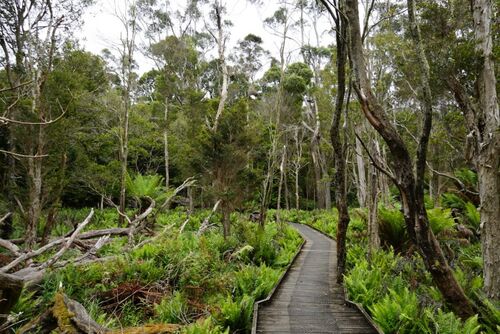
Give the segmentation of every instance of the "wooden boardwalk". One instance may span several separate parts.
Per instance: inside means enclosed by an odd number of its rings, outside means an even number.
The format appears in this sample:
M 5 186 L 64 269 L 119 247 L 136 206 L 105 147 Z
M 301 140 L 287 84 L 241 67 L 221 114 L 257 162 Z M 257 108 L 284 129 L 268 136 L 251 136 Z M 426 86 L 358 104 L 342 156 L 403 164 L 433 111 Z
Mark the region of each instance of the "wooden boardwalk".
M 313 229 L 301 224 L 292 224 L 306 240 L 304 247 L 282 282 L 277 289 L 269 302 L 259 306 L 257 317 L 256 333 L 295 333 L 299 334 L 340 333 L 352 334 L 377 333 L 371 326 L 363 315 L 355 308 L 349 306 L 345 304 L 343 287 L 336 283 L 336 244 L 333 240 Z

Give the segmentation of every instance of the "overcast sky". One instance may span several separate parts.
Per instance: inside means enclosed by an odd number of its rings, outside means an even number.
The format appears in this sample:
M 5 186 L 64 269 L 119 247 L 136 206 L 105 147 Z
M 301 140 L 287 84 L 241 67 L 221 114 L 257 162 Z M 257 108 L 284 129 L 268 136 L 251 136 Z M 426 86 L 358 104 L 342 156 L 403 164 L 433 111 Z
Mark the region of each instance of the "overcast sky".
M 246 0 L 226 0 L 225 2 L 227 9 L 227 17 L 233 24 L 230 30 L 230 41 L 228 47 L 228 51 L 232 49 L 236 43 L 250 33 L 260 36 L 264 41 L 264 46 L 273 56 L 277 57 L 280 42 L 277 37 L 273 36 L 269 28 L 265 28 L 263 22 L 265 18 L 272 16 L 275 11 L 279 6 L 276 4 L 280 1 L 264 1 L 261 6 L 252 5 Z M 97 0 L 97 4 L 86 11 L 84 18 L 84 23 L 77 35 L 87 50 L 99 55 L 104 48 L 111 48 L 114 42 L 118 41 L 123 27 L 119 20 L 112 14 L 116 5 L 122 7 L 125 1 L 119 0 Z M 145 57 L 141 56 L 137 58 L 140 65 L 140 73 L 149 70 L 153 65 Z M 288 51 L 298 50 L 298 44 L 292 41 L 288 41 Z M 324 45 L 331 43 L 332 38 L 326 34 L 322 36 L 325 40 Z M 322 31 L 328 29 L 328 23 L 325 19 L 321 26 Z M 175 5 L 183 2 L 182 0 L 170 1 Z

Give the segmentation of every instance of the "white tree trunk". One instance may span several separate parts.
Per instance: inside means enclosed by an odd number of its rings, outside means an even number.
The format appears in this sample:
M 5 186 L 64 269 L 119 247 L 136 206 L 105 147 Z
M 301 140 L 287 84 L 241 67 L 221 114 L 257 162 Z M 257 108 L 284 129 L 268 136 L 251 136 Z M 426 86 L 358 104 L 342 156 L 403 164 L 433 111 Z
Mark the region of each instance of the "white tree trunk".
M 217 23 L 218 35 L 217 40 L 219 60 L 222 72 L 222 85 L 220 93 L 220 98 L 219 103 L 212 130 L 214 133 L 217 132 L 218 124 L 220 118 L 223 112 L 228 93 L 228 70 L 225 58 L 225 38 L 223 29 L 222 10 L 223 8 L 222 1 L 218 0 L 215 5 Z
M 364 160 L 362 146 L 360 141 L 356 136 L 355 147 L 356 157 L 357 173 L 358 189 L 357 194 L 360 207 L 365 207 L 366 205 L 367 193 L 366 176 L 365 162 Z
M 380 247 L 380 243 L 378 223 L 378 199 L 379 191 L 377 183 L 378 175 L 376 169 L 373 165 L 370 169 L 370 190 L 368 204 L 369 213 L 368 214 L 368 228 L 369 244 L 369 248 L 368 252 L 369 258 L 372 258 L 373 253 Z
M 123 110 L 121 118 L 122 123 L 120 143 L 120 163 L 121 167 L 119 207 L 120 211 L 124 214 L 126 203 L 126 182 L 129 148 L 128 150 L 129 134 L 129 119 L 131 104 L 131 99 L 133 75 L 133 62 L 135 49 L 136 27 L 136 23 L 137 15 L 135 7 L 132 6 L 126 14 L 119 19 L 123 22 L 125 30 L 125 36 L 121 41 L 122 45 L 121 56 L 121 62 L 122 79 L 125 85 L 122 98 Z M 125 221 L 123 215 L 119 215 L 119 224 L 123 225 Z
M 283 150 L 282 155 L 280 167 L 280 179 L 278 187 L 278 194 L 276 212 L 276 222 L 280 223 L 280 217 L 281 201 L 281 197 L 283 185 L 286 166 L 286 153 L 287 147 L 285 146 L 287 145 L 283 146 Z
M 163 137 L 164 135 L 164 152 L 165 174 L 165 186 L 167 190 L 169 186 L 169 158 L 168 137 L 168 111 L 169 113 L 168 104 L 169 102 L 168 97 L 165 97 L 165 101 L 164 120 L 165 121 L 164 128 Z
M 474 30 L 477 43 L 476 49 L 482 56 L 482 68 L 478 82 L 479 86 L 479 106 L 484 124 L 484 129 L 480 135 L 478 132 L 477 159 L 479 189 L 481 205 L 480 209 L 481 219 L 481 233 L 484 268 L 484 288 L 487 295 L 494 300 L 500 299 L 500 189 L 500 118 L 497 97 L 493 55 L 492 50 L 493 45 L 491 32 L 492 5 L 491 0 L 475 0 L 473 6 Z

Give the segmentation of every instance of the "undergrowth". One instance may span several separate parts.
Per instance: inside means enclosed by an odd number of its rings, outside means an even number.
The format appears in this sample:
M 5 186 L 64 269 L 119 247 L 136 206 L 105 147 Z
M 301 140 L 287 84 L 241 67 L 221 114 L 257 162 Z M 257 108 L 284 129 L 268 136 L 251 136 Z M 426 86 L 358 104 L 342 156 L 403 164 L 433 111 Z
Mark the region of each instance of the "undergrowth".
M 25 291 L 14 310 L 21 319 L 28 319 L 41 312 L 52 303 L 56 292 L 63 290 L 67 295 L 83 304 L 94 319 L 104 326 L 120 328 L 151 323 L 164 323 L 181 324 L 183 333 L 249 333 L 254 302 L 268 295 L 277 282 L 285 267 L 291 260 L 302 240 L 298 233 L 291 227 L 268 223 L 263 230 L 257 224 L 249 222 L 241 215 L 233 214 L 231 218 L 233 234 L 225 240 L 219 227 L 212 228 L 199 237 L 195 235 L 207 211 L 193 213 L 183 233 L 178 230 L 186 218 L 186 212 L 173 210 L 166 214 L 160 215 L 156 222 L 158 230 L 171 226 L 160 238 L 128 253 L 123 253 L 124 238 L 118 238 L 101 250 L 100 255 L 113 256 L 110 261 L 80 266 L 71 266 L 48 273 L 37 293 Z M 109 211 L 99 212 L 92 228 L 103 228 L 113 226 L 118 218 Z M 85 213 L 81 212 L 63 213 L 75 219 Z M 63 233 L 68 228 L 61 226 L 54 233 Z M 220 217 L 215 216 L 213 221 L 219 225 Z
M 450 195 L 447 199 L 448 208 L 428 208 L 430 226 L 445 250 L 445 254 L 459 282 L 469 298 L 480 306 L 481 314 L 462 321 L 447 307 L 439 291 L 434 285 L 431 276 L 425 268 L 422 258 L 412 249 L 405 229 L 403 217 L 398 208 L 379 207 L 379 224 L 382 247 L 367 260 L 366 212 L 361 209 L 351 209 L 351 220 L 347 235 L 347 273 L 343 279 L 350 299 L 360 304 L 369 312 L 373 319 L 385 333 L 441 333 L 452 334 L 499 333 L 500 313 L 498 306 L 487 300 L 482 294 L 482 266 L 481 249 L 478 240 L 470 235 L 470 240 L 462 238 L 458 226 L 462 224 L 474 228 L 478 222 L 477 209 L 471 203 L 463 202 L 454 205 Z M 335 238 L 337 219 L 337 212 L 333 211 L 291 212 L 290 216 L 319 230 Z M 450 206 L 461 208 L 453 217 Z

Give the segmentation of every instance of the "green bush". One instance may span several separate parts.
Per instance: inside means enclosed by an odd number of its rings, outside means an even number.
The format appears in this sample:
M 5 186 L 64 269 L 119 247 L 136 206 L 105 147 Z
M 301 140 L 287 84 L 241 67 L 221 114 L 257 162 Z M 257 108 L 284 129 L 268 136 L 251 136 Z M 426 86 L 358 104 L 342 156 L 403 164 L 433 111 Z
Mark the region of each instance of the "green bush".
M 229 296 L 221 303 L 220 308 L 220 313 L 216 317 L 216 318 L 223 328 L 229 327 L 232 332 L 248 332 L 251 327 L 251 318 L 253 310 L 254 299 L 248 295 L 244 295 L 238 300 L 234 300 Z
M 208 317 L 200 320 L 195 323 L 183 328 L 182 333 L 185 334 L 229 334 L 229 328 L 224 329 L 219 326 L 214 324 L 212 318 Z
M 427 210 L 428 217 L 430 226 L 434 234 L 438 236 L 441 232 L 450 230 L 455 226 L 455 222 L 451 215 L 451 209 L 443 209 L 438 207 L 431 209 Z
M 419 308 L 417 298 L 415 293 L 408 290 L 408 288 L 405 288 L 401 291 L 396 291 L 389 289 L 389 293 L 383 297 L 380 301 L 369 307 L 372 314 L 373 318 L 386 334 L 399 333 L 420 333 L 419 328 L 420 324 L 419 317 Z
M 480 225 L 480 214 L 476 207 L 473 203 L 469 202 L 466 202 L 464 208 L 464 215 L 466 219 L 467 225 L 469 226 L 476 231 L 479 231 Z
M 188 318 L 187 312 L 188 312 L 186 300 L 182 293 L 176 290 L 173 295 L 162 300 L 161 303 L 155 306 L 155 310 L 160 321 L 166 323 L 186 323 Z
M 481 327 L 478 322 L 478 315 L 474 316 L 468 319 L 464 323 L 452 312 L 444 312 L 441 308 L 436 311 L 431 309 L 425 309 L 425 314 L 426 322 L 429 324 L 426 330 L 427 333 L 448 334 L 474 334 L 479 333 Z
M 268 295 L 275 285 L 280 277 L 281 271 L 276 269 L 270 268 L 264 264 L 259 267 L 251 266 L 246 266 L 241 270 L 235 273 L 235 294 L 240 296 L 247 295 L 252 296 L 256 301 L 264 298 Z
M 444 208 L 456 209 L 462 211 L 464 208 L 466 203 L 462 198 L 457 195 L 453 193 L 443 193 L 441 196 L 441 203 Z
M 407 245 L 409 241 L 409 238 L 407 233 L 403 215 L 401 211 L 394 209 L 385 208 L 384 206 L 380 206 L 378 210 L 379 234 L 381 242 L 386 248 L 392 247 L 394 250 L 399 251 L 403 250 Z

